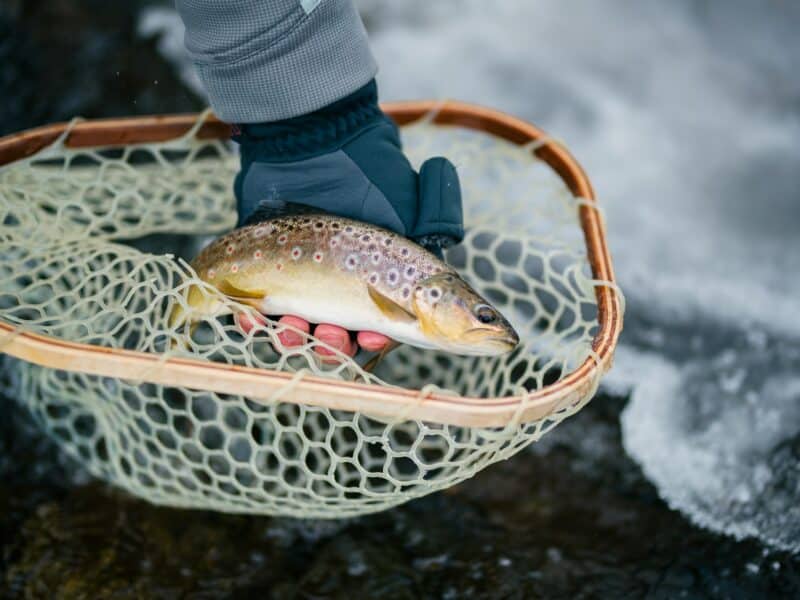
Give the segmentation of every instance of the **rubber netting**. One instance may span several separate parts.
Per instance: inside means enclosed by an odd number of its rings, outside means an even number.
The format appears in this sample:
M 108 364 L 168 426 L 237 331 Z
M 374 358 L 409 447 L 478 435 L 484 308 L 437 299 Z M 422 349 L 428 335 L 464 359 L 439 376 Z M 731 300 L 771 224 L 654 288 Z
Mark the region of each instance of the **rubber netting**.
M 273 321 L 245 336 L 230 317 L 208 318 L 191 339 L 167 326 L 170 309 L 194 278 L 187 261 L 209 240 L 235 224 L 232 182 L 239 160 L 228 142 L 197 139 L 195 130 L 169 142 L 71 150 L 60 140 L 30 157 L 0 168 L 0 319 L 20 331 L 34 331 L 65 340 L 294 372 L 286 390 L 308 374 L 417 389 L 421 395 L 433 389 L 459 395 L 494 397 L 524 394 L 561 379 L 592 355 L 591 341 L 598 325 L 594 289 L 577 211 L 586 200 L 574 198 L 552 168 L 535 158 L 532 145 L 520 148 L 494 136 L 423 120 L 402 129 L 405 149 L 416 166 L 429 156 L 446 155 L 456 164 L 462 181 L 468 232 L 464 243 L 448 252 L 447 259 L 515 325 L 524 343 L 515 352 L 500 358 L 461 357 L 408 347 L 395 350 L 372 375 L 344 356 L 338 366 L 320 362 L 312 348 L 322 343 L 306 335 L 306 346 L 283 349 L 276 335 L 282 327 Z M 503 428 L 466 428 L 397 418 L 387 422 L 361 414 L 282 402 L 279 395 L 270 402 L 142 382 L 81 374 L 7 360 L 14 394 L 60 445 L 94 475 L 158 504 L 309 517 L 340 517 L 380 510 L 452 485 L 533 442 L 590 399 L 594 386 L 575 404 L 559 407 L 546 418 L 525 424 L 514 418 Z

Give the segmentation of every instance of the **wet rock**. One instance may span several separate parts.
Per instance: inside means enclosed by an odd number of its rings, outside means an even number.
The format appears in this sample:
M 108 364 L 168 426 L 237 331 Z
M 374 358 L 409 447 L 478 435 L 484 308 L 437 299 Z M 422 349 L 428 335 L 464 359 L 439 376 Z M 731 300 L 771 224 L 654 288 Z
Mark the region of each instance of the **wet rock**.
M 5 577 L 6 583 L 24 596 L 105 598 L 116 597 L 172 598 L 192 594 L 220 597 L 257 584 L 263 586 L 288 575 L 289 551 L 281 545 L 265 542 L 265 530 L 270 520 L 194 512 L 183 513 L 157 507 L 122 496 L 99 485 L 89 485 L 74 490 L 62 501 L 41 503 L 25 522 L 5 552 L 10 558 Z

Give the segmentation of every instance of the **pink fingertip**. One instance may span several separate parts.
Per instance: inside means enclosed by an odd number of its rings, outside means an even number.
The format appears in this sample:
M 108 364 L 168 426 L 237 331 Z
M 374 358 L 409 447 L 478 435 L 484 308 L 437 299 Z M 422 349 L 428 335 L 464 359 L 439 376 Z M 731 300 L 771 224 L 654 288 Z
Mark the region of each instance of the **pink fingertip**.
M 319 324 L 314 331 L 314 336 L 324 343 L 336 349 L 340 352 L 349 356 L 355 355 L 357 348 L 356 344 L 351 341 L 349 333 L 344 329 L 335 325 L 327 324 Z M 334 352 L 324 347 L 318 347 L 314 349 L 318 354 L 324 357 L 331 357 L 324 362 L 337 362 L 338 358 Z
M 249 313 L 239 313 L 237 316 L 236 321 L 239 327 L 245 334 L 249 334 L 252 329 L 266 324 L 266 319 L 260 315 L 252 315 Z
M 291 347 L 301 345 L 305 342 L 305 338 L 299 333 L 290 329 L 286 329 L 278 334 L 278 338 L 284 346 Z M 294 316 L 288 315 L 280 318 L 278 322 L 295 328 L 305 333 L 310 332 L 310 325 L 306 320 Z
M 390 338 L 380 333 L 372 331 L 362 331 L 357 334 L 357 341 L 359 346 L 368 351 L 378 351 L 383 350 L 383 348 L 391 342 Z

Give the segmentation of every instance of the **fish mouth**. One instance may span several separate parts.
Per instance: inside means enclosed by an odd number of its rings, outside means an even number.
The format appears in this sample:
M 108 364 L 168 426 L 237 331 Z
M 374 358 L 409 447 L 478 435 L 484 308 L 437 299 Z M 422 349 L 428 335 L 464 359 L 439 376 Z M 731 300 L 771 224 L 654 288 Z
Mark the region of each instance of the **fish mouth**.
M 519 339 L 515 336 L 507 335 L 494 336 L 486 337 L 480 340 L 460 345 L 456 352 L 460 354 L 480 356 L 488 356 L 505 354 L 511 351 L 517 347 L 519 343 Z
M 518 334 L 513 330 L 511 331 L 501 331 L 494 335 L 483 338 L 483 341 L 497 342 L 506 343 L 515 347 L 520 342 Z M 464 332 L 465 336 L 478 333 L 486 333 L 487 329 L 479 327 L 474 327 Z
M 477 341 L 477 343 L 493 343 L 508 346 L 510 350 L 517 346 L 520 342 L 518 334 L 514 331 L 510 332 L 506 331 L 495 335 L 484 337 Z M 469 336 L 482 333 L 486 333 L 487 329 L 477 327 L 467 330 L 464 334 L 465 336 Z
M 492 337 L 487 339 L 487 341 L 500 345 L 504 347 L 509 351 L 517 347 L 520 342 L 518 336 L 500 336 L 496 337 Z

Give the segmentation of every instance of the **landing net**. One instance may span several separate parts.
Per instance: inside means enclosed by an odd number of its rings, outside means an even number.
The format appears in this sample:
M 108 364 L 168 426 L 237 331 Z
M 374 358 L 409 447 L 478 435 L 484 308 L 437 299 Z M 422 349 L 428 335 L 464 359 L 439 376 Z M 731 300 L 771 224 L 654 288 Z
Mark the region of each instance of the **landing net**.
M 587 200 L 574 197 L 558 175 L 533 155 L 531 145 L 519 147 L 492 135 L 423 120 L 401 129 L 405 148 L 415 166 L 430 156 L 448 156 L 457 166 L 462 182 L 467 235 L 463 243 L 447 253 L 446 259 L 514 324 L 524 343 L 517 351 L 500 358 L 467 358 L 405 346 L 393 352 L 372 375 L 346 356 L 336 365 L 323 363 L 313 349 L 323 343 L 306 334 L 304 346 L 283 349 L 278 337 L 284 326 L 272 321 L 245 336 L 230 317 L 207 318 L 191 339 L 167 326 L 170 310 L 191 283 L 217 294 L 197 278 L 187 263 L 208 240 L 227 231 L 236 223 L 231 185 L 239 158 L 225 141 L 198 138 L 196 129 L 167 142 L 75 149 L 65 146 L 64 137 L 34 155 L 0 168 L 0 321 L 13 327 L 0 344 L 23 332 L 36 332 L 60 340 L 152 353 L 163 358 L 178 356 L 291 373 L 283 389 L 268 401 L 146 382 L 146 376 L 122 379 L 38 366 L 19 360 L 4 361 L 14 385 L 11 394 L 27 407 L 44 429 L 92 474 L 157 504 L 225 511 L 315 517 L 343 517 L 380 510 L 458 483 L 494 462 L 511 456 L 578 410 L 593 396 L 597 381 L 590 382 L 582 396 L 529 423 L 513 417 L 502 427 L 464 427 L 404 418 L 402 412 L 389 419 L 284 400 L 299 380 L 310 376 L 419 390 L 419 402 L 432 391 L 459 397 L 522 397 L 561 380 L 593 356 L 592 341 L 598 326 L 595 290 L 578 213 Z M 237 312 L 251 310 L 226 300 Z

